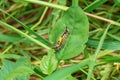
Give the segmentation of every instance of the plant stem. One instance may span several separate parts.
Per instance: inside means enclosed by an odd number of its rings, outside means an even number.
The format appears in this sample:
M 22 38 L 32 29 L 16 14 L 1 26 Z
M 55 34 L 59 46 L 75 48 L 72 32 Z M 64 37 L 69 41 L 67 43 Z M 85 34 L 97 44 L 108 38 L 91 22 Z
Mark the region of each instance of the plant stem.
M 107 22 L 111 24 L 115 24 L 114 25 L 120 26 L 120 23 L 116 22 L 112 20 L 108 19 L 98 16 L 88 13 L 84 13 L 87 15 L 94 18 Z
M 11 49 L 13 45 L 9 45 L 1 54 L 5 54 L 7 52 Z
M 25 0 L 25 1 L 37 4 L 46 6 L 50 7 L 55 8 L 66 11 L 69 7 L 63 6 L 58 5 L 50 3 L 44 1 L 32 0 Z M 116 22 L 112 20 L 111 20 L 98 16 L 85 12 L 86 15 L 100 20 L 104 21 L 117 26 L 120 26 L 120 23 Z M 76 2 L 77 2 L 77 1 L 76 0 Z
M 72 6 L 78 6 L 78 0 L 72 0 Z
M 49 7 L 56 8 L 63 10 L 67 10 L 68 8 L 68 7 L 56 5 L 56 4 L 49 3 L 44 1 L 34 0 L 25 0 L 25 1 L 37 4 L 47 6 Z
M 101 38 L 95 53 L 93 57 L 92 58 L 91 63 L 89 65 L 89 69 L 88 73 L 87 80 L 91 80 L 89 79 L 91 78 L 93 74 L 93 70 L 97 57 L 100 50 L 103 44 L 105 38 L 107 34 L 107 32 L 109 28 L 111 25 L 112 24 L 109 24 L 106 29 Z
M 117 40 L 120 41 L 120 37 L 115 35 L 110 34 L 112 33 L 107 33 L 108 36 L 112 37 L 112 38 Z
M 42 15 L 37 23 L 31 27 L 31 31 L 32 30 L 40 24 L 41 24 L 42 21 L 48 9 L 48 7 L 46 7 L 42 14 Z M 50 3 L 52 0 L 49 0 Z
M 0 25 L 1 25 L 5 26 L 15 31 L 21 35 L 27 38 L 35 43 L 36 43 L 41 46 L 47 49 L 49 49 L 51 48 L 46 45 L 35 39 L 25 33 L 24 33 L 21 31 L 8 24 L 7 24 L 4 22 L 0 21 Z

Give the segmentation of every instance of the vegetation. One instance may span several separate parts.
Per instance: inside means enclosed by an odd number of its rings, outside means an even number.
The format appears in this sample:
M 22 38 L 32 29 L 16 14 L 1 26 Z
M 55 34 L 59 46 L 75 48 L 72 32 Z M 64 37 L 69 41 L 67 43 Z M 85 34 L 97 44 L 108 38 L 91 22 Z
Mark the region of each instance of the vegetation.
M 120 47 L 120 36 L 119 38 L 120 32 L 120 18 L 119 14 L 120 10 L 120 0 L 89 0 L 1 0 L 0 3 L 0 80 L 120 80 L 120 57 L 119 53 Z

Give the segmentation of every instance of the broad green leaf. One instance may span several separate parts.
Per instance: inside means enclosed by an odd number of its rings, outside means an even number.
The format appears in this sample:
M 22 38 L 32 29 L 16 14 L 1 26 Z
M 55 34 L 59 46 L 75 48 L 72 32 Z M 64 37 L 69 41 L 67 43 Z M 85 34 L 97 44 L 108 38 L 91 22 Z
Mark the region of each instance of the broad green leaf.
M 108 0 L 96 0 L 93 2 L 84 9 L 84 11 L 91 12 L 92 11 L 107 1 Z
M 102 49 L 113 50 L 120 50 L 120 41 L 114 41 L 110 40 L 112 41 L 108 40 L 105 40 L 102 46 Z M 88 46 L 95 48 L 98 46 L 99 40 L 91 39 L 89 39 L 87 43 Z
M 89 30 L 88 32 L 89 23 L 87 18 L 83 11 L 80 7 L 75 5 L 74 7 L 74 5 L 70 7 L 64 14 L 57 22 L 51 31 L 50 36 L 50 40 L 53 44 L 53 46 L 56 44 L 59 38 L 64 32 L 65 32 L 66 26 L 70 33 L 71 34 L 69 34 L 65 43 L 59 51 L 56 51 L 57 55 L 58 58 L 61 59 L 68 59 L 76 56 L 82 51 L 84 46 L 88 39 L 88 34 Z
M 70 75 L 75 72 L 79 70 L 83 67 L 89 64 L 89 59 L 85 59 L 87 60 L 82 61 L 79 63 L 65 68 L 63 68 L 54 72 L 50 75 L 44 78 L 43 80 L 64 80 Z
M 32 71 L 32 67 L 29 60 L 26 58 L 21 58 L 16 61 L 18 62 L 12 62 L 7 60 L 3 60 L 2 63 L 3 63 L 2 67 L 0 71 L 0 80 L 17 80 L 15 79 L 20 80 L 29 80 L 29 76 L 35 72 Z
M 49 50 L 48 55 L 46 55 L 42 58 L 40 66 L 41 71 L 45 74 L 50 74 L 56 69 L 58 62 L 54 52 L 54 50 Z

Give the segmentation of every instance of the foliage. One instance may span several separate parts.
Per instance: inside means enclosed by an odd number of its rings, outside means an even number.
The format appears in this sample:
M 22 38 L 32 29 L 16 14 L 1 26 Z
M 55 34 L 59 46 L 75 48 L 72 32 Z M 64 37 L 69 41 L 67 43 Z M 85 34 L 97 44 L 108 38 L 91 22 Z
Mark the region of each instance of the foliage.
M 50 34 L 50 41 L 54 42 L 53 43 L 54 46 L 57 42 L 57 41 L 61 35 L 65 30 L 67 28 L 69 31 L 69 35 L 68 35 L 66 43 L 65 42 L 64 47 L 57 52 L 58 55 L 57 55 L 59 59 L 67 59 L 77 56 L 81 51 L 82 53 L 83 47 L 84 49 L 84 44 L 87 42 L 88 38 L 88 26 L 89 26 L 87 17 L 86 16 L 82 10 L 80 9 L 81 8 L 75 5 L 77 4 L 73 5 L 64 13 L 63 17 L 56 22 L 56 24 L 52 30 Z
M 33 78 L 36 80 L 120 80 L 119 74 L 120 58 L 119 52 L 120 48 L 119 43 L 120 45 L 120 25 L 119 20 L 120 22 L 119 12 L 120 4 L 119 6 L 120 0 L 116 0 L 112 1 L 108 0 L 96 0 L 92 1 L 88 0 L 45 0 L 47 1 L 41 0 L 1 0 L 0 3 L 0 80 L 32 80 Z
M 28 80 L 30 75 L 34 73 L 33 69 L 32 71 L 32 66 L 30 65 L 30 61 L 25 58 L 21 58 L 16 61 L 18 62 L 14 62 L 16 63 L 7 60 L 3 60 L 2 64 L 3 62 L 3 65 L 0 72 L 0 76 L 1 80 L 15 80 L 15 79 L 19 80 L 23 79 L 21 80 Z
M 57 65 L 58 62 L 54 52 L 54 50 L 50 50 L 48 53 L 48 55 L 44 56 L 43 57 L 41 61 L 41 63 L 40 67 L 41 71 L 45 74 L 50 74 L 56 69 Z

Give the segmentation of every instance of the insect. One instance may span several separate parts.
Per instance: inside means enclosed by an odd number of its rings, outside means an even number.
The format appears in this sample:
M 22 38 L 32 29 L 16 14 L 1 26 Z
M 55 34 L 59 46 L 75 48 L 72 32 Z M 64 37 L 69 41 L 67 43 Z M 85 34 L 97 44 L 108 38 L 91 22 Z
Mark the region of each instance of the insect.
M 59 38 L 56 44 L 53 48 L 56 50 L 58 50 L 64 45 L 66 41 L 68 36 L 69 36 L 70 32 L 68 28 L 66 27 L 65 31 L 64 32 Z

